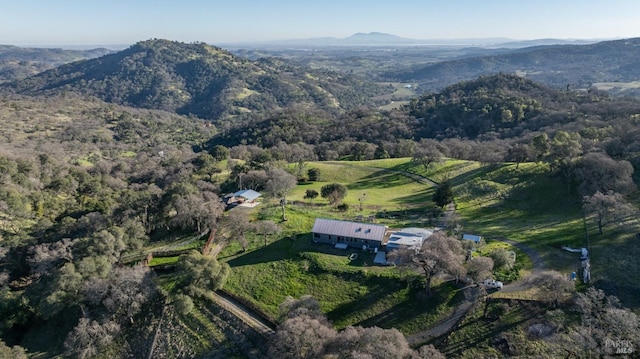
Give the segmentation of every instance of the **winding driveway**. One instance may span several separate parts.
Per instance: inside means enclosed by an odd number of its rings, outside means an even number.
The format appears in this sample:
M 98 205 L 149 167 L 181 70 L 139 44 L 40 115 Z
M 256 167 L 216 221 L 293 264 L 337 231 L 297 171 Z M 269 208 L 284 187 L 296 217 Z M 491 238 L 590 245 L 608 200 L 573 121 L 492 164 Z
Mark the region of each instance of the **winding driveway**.
M 523 252 L 532 260 L 533 266 L 531 273 L 528 277 L 522 278 L 510 284 L 504 286 L 500 292 L 503 293 L 523 291 L 531 288 L 533 284 L 528 279 L 532 276 L 539 274 L 545 270 L 544 260 L 536 250 L 522 243 L 504 238 L 490 238 L 514 246 Z

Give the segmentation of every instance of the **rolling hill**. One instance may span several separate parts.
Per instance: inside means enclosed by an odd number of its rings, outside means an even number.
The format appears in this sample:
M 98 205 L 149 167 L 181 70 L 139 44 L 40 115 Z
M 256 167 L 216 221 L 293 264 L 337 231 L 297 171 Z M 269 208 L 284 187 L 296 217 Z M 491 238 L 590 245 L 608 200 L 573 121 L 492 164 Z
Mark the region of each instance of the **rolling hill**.
M 87 50 L 71 50 L 55 48 L 25 48 L 8 45 L 0 45 L 0 83 L 23 79 L 36 74 L 70 62 L 94 58 L 111 53 L 113 51 L 103 48 L 99 48 Z
M 353 76 L 322 70 L 312 70 L 299 68 L 277 59 L 260 59 L 252 61 L 237 57 L 222 49 L 202 43 L 184 43 L 153 39 L 138 43 L 125 50 L 94 59 L 67 64 L 26 79 L 8 84 L 3 86 L 21 94 L 36 95 L 63 93 L 67 91 L 97 97 L 105 101 L 134 107 L 165 110 L 212 120 L 258 111 L 266 112 L 294 106 L 338 113 L 344 110 L 371 103 L 371 97 L 389 91 L 384 87 L 363 81 Z
M 638 80 L 640 67 L 640 37 L 622 40 L 606 41 L 585 45 L 570 45 L 538 46 L 514 50 L 510 53 L 445 61 L 433 64 L 414 66 L 409 70 L 391 71 L 382 76 L 387 80 L 410 82 L 418 82 L 423 91 L 439 89 L 461 81 L 473 79 L 483 75 L 502 73 L 514 73 L 556 87 L 566 87 L 568 83 L 572 88 L 587 88 L 598 82 L 629 82 Z

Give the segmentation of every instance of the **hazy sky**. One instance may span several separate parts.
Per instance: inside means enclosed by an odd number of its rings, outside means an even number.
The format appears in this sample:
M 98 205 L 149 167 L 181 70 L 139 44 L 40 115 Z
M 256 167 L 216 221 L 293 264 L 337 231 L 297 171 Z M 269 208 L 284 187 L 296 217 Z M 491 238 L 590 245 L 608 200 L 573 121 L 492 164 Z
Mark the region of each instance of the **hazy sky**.
M 0 44 L 27 45 L 55 45 L 130 44 L 151 38 L 161 38 L 186 42 L 201 41 L 213 44 L 236 42 L 296 39 L 315 37 L 346 37 L 357 32 L 383 32 L 416 39 L 437 39 L 503 37 L 518 39 L 557 38 L 592 39 L 597 38 L 640 37 L 640 1 L 636 0 L 442 0 L 328 0 L 321 1 L 289 0 L 65 0 L 0 0 Z

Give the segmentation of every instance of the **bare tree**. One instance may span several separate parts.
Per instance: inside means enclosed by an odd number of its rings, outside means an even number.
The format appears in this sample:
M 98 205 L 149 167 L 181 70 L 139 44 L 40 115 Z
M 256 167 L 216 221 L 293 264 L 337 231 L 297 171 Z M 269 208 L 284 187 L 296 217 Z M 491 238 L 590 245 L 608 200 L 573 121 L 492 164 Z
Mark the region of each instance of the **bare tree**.
M 280 306 L 281 317 L 282 323 L 270 341 L 269 354 L 271 358 L 357 358 L 384 359 L 388 358 L 425 359 L 440 359 L 445 358 L 433 346 L 427 347 L 417 352 L 412 351 L 405 337 L 397 329 L 382 329 L 377 327 L 367 328 L 349 326 L 339 333 L 334 329 L 321 311 L 319 302 L 309 295 L 305 295 L 298 299 L 289 297 Z
M 287 193 L 297 185 L 297 181 L 295 176 L 282 169 L 274 168 L 268 171 L 269 180 L 267 182 L 265 187 L 266 191 L 274 197 L 279 198 L 282 210 L 282 220 L 286 222 L 286 214 L 285 210 Z
M 634 171 L 632 165 L 627 161 L 617 161 L 611 158 L 606 153 L 595 153 L 585 154 L 578 162 L 576 166 L 576 176 L 579 183 L 578 190 L 584 196 L 590 196 L 598 191 L 605 193 L 612 191 L 617 193 L 626 194 L 632 192 L 636 188 L 632 176 Z
M 120 331 L 120 327 L 117 323 L 110 321 L 103 323 L 84 317 L 80 319 L 77 325 L 68 335 L 64 343 L 66 356 L 83 359 L 95 356 L 105 346 L 111 343 L 114 338 Z
M 515 263 L 515 253 L 511 252 L 504 248 L 497 248 L 489 253 L 489 257 L 493 260 L 495 270 L 496 269 L 511 269 Z
M 604 227 L 610 224 L 623 222 L 624 218 L 633 214 L 637 211 L 623 199 L 625 198 L 620 194 L 612 192 L 604 193 L 599 191 L 592 195 L 593 196 L 584 197 L 583 208 L 585 212 L 585 215 L 590 216 L 594 219 L 598 227 L 598 233 L 602 235 Z
M 410 358 L 415 354 L 409 345 L 405 337 L 396 329 L 382 329 L 377 327 L 365 328 L 359 326 L 355 327 L 349 326 L 343 330 L 327 345 L 331 355 L 340 358 L 368 358 L 375 359 L 398 358 Z
M 581 322 L 576 325 L 570 326 L 565 333 L 558 333 L 552 342 L 556 346 L 562 348 L 569 354 L 576 358 L 596 356 L 601 357 L 609 357 L 616 354 L 617 346 L 635 351 L 640 344 L 640 320 L 634 312 L 626 308 L 621 307 L 617 297 L 606 295 L 602 290 L 590 287 L 585 293 L 578 293 L 575 303 L 575 308 L 581 316 Z
M 258 191 L 262 190 L 265 186 L 269 178 L 266 171 L 262 170 L 252 170 L 242 175 L 242 189 L 250 189 Z
M 226 216 L 222 218 L 220 227 L 224 230 L 224 233 L 227 238 L 238 241 L 242 247 L 243 251 L 246 251 L 248 246 L 248 242 L 246 238 L 246 234 L 253 229 L 246 212 L 236 209 L 229 212 Z
M 280 233 L 281 229 L 275 222 L 268 220 L 264 221 L 261 221 L 256 224 L 257 229 L 258 233 L 262 234 L 264 238 L 264 245 L 266 246 L 268 243 L 268 237 L 272 235 L 274 235 Z
M 446 359 L 444 355 L 433 346 L 434 345 L 428 344 L 430 345 L 425 345 L 419 348 L 416 353 L 415 358 L 418 359 Z
M 543 291 L 544 297 L 554 308 L 558 306 L 560 300 L 561 300 L 568 294 L 575 290 L 574 282 L 569 280 L 567 277 L 556 271 L 545 271 L 531 278 L 532 283 L 535 283 L 536 287 Z
M 443 232 L 435 232 L 429 239 L 424 242 L 421 248 L 417 250 L 409 249 L 402 249 L 394 251 L 390 254 L 392 260 L 401 265 L 405 265 L 416 267 L 422 270 L 426 280 L 425 289 L 427 295 L 431 295 L 431 284 L 434 277 L 439 274 L 450 274 L 456 276 L 464 275 L 464 269 L 463 262 L 465 257 L 460 240 Z
M 175 225 L 184 229 L 195 229 L 200 233 L 205 230 L 212 229 L 223 211 L 223 206 L 218 197 L 214 193 L 204 192 L 200 194 L 192 194 L 176 198 L 173 204 L 177 214 L 170 221 Z
M 290 359 L 320 358 L 324 355 L 326 343 L 332 340 L 336 337 L 337 333 L 325 320 L 321 320 L 303 315 L 291 318 L 282 323 L 271 340 L 268 352 L 271 358 Z
M 297 299 L 289 296 L 285 300 L 279 307 L 280 315 L 281 319 L 284 320 L 300 316 L 305 316 L 321 320 L 326 320 L 326 318 L 321 310 L 319 302 L 315 298 L 310 295 L 304 295 Z
M 423 165 L 427 174 L 431 164 L 438 163 L 442 161 L 442 153 L 438 147 L 438 142 L 435 140 L 426 139 L 422 139 L 418 144 L 414 152 L 413 157 L 413 161 L 417 162 Z
M 492 259 L 488 257 L 479 256 L 471 259 L 467 265 L 467 274 L 476 282 L 480 282 L 485 279 L 490 277 L 494 266 L 494 263 Z
M 507 151 L 507 157 L 516 163 L 516 169 L 518 169 L 520 164 L 528 160 L 532 157 L 532 152 L 528 144 L 521 143 L 517 143 Z
M 33 273 L 39 276 L 52 273 L 52 270 L 60 266 L 65 263 L 72 262 L 73 258 L 73 247 L 76 242 L 78 242 L 67 238 L 53 243 L 44 243 L 35 245 L 28 249 L 29 254 L 27 261 Z
M 156 287 L 153 281 L 152 276 L 153 272 L 147 267 L 143 266 L 135 266 L 133 267 L 118 267 L 114 268 L 108 282 L 109 286 L 108 291 L 102 301 L 103 304 L 110 314 L 124 321 L 133 322 L 133 317 L 141 311 L 143 307 L 156 293 Z

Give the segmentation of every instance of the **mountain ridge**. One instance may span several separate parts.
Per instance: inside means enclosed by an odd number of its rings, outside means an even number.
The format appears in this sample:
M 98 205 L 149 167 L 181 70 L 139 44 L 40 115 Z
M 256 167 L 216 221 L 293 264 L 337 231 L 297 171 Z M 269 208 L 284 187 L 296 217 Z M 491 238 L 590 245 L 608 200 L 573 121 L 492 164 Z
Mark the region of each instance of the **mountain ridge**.
M 382 79 L 396 81 L 417 82 L 423 90 L 437 90 L 458 82 L 496 73 L 516 73 L 542 83 L 556 87 L 564 87 L 568 84 L 573 87 L 587 88 L 598 82 L 624 82 L 638 80 L 640 68 L 640 38 L 604 41 L 586 45 L 563 45 L 543 46 L 514 49 L 510 53 L 450 60 L 424 66 L 415 66 L 410 69 L 387 73 Z
M 371 96 L 389 91 L 381 86 L 365 82 L 353 76 L 324 70 L 313 70 L 296 67 L 278 59 L 260 59 L 253 61 L 238 57 L 223 49 L 203 43 L 184 43 L 159 39 L 151 39 L 139 42 L 124 50 L 97 58 L 63 65 L 26 79 L 2 85 L 20 94 L 39 95 L 70 91 L 99 98 L 105 101 L 135 107 L 165 110 L 212 120 L 237 116 L 256 111 L 271 111 L 293 106 L 312 108 L 316 107 L 324 111 L 337 112 L 369 103 Z
M 552 38 L 519 40 L 502 37 L 476 38 L 454 38 L 450 39 L 436 38 L 419 39 L 402 37 L 394 34 L 372 31 L 374 32 L 358 32 L 346 37 L 319 37 L 309 38 L 287 39 L 267 41 L 256 41 L 241 43 L 235 43 L 231 42 L 223 44 L 233 47 L 252 47 L 257 48 L 261 47 L 296 46 L 309 46 L 314 47 L 337 46 L 337 47 L 344 46 L 365 47 L 370 46 L 386 46 L 390 47 L 399 46 L 475 46 L 491 48 L 519 48 L 531 46 L 542 45 L 575 44 L 588 44 L 597 42 L 602 40 L 592 39 L 558 39 Z

